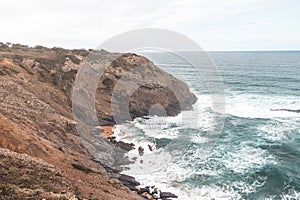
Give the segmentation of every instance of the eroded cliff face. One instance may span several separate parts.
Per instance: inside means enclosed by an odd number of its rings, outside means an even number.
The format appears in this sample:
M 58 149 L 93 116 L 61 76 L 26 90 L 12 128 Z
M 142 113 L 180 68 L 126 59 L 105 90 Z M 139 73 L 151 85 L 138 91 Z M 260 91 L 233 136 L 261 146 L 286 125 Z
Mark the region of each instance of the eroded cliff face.
M 83 198 L 114 199 L 140 199 L 137 195 L 128 190 L 119 182 L 109 178 L 105 170 L 99 163 L 94 161 L 98 150 L 96 145 L 90 144 L 91 150 L 85 141 L 80 138 L 76 129 L 76 123 L 73 118 L 72 107 L 72 93 L 78 71 L 83 61 L 92 52 L 85 50 L 67 50 L 59 48 L 45 48 L 40 46 L 33 48 L 16 44 L 10 47 L 1 43 L 0 48 L 0 147 L 19 153 L 26 153 L 28 157 L 0 149 L 0 176 L 0 193 L 5 191 L 5 199 L 30 196 L 38 199 L 42 197 L 53 198 L 66 198 L 73 195 Z M 128 111 L 130 118 L 148 115 L 150 108 L 156 104 L 162 105 L 167 115 L 177 115 L 181 110 L 189 108 L 196 101 L 196 97 L 192 94 L 184 83 L 175 78 L 156 67 L 151 61 L 144 57 L 133 54 L 116 54 L 97 50 L 96 54 L 111 61 L 106 68 L 97 85 L 95 96 L 96 115 L 100 125 L 115 124 L 114 114 L 111 108 L 111 104 L 122 111 L 123 102 L 128 100 Z M 46 164 L 39 162 L 32 164 L 31 159 L 41 158 Z M 105 158 L 99 156 L 97 160 L 103 164 L 107 164 Z M 18 170 L 23 173 L 16 173 L 15 181 L 10 174 Z M 42 173 L 33 176 L 31 172 L 37 169 Z M 128 115 L 121 115 L 120 120 L 127 120 Z M 96 138 L 101 143 L 110 144 L 100 138 Z M 117 147 L 111 147 L 110 151 L 118 151 Z M 84 117 L 85 109 L 79 115 Z M 107 158 L 107 163 L 115 161 Z M 45 176 L 41 175 L 45 169 Z M 27 184 L 23 184 L 23 178 Z
M 174 116 L 178 114 L 183 110 L 189 109 L 197 100 L 196 96 L 190 92 L 188 86 L 183 82 L 179 80 L 157 67 L 147 58 L 134 54 L 122 54 L 112 61 L 106 69 L 101 77 L 97 88 L 96 97 L 96 109 L 98 112 L 98 119 L 109 119 L 107 123 L 117 120 L 111 117 L 118 117 L 117 123 L 119 123 L 139 117 L 149 115 L 149 111 L 153 114 L 160 115 L 164 114 L 170 116 Z M 108 98 L 104 97 L 108 94 Z

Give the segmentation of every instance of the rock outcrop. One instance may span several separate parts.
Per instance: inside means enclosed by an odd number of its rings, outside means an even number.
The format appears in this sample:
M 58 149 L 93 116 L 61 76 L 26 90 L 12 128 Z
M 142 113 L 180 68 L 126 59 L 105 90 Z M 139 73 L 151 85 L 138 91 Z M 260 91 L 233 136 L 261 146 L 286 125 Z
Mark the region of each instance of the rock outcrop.
M 47 48 L 39 46 L 32 48 L 22 45 L 14 45 L 10 47 L 4 44 L 0 44 L 0 147 L 10 150 L 0 149 L 0 200 L 4 194 L 6 199 L 22 198 L 27 195 L 34 199 L 46 198 L 51 199 L 64 199 L 74 195 L 79 198 L 114 199 L 141 199 L 137 195 L 126 188 L 122 182 L 110 178 L 106 168 L 102 167 L 107 160 L 95 159 L 95 155 L 91 149 L 97 150 L 97 146 L 88 144 L 79 137 L 72 111 L 72 93 L 78 71 L 82 63 L 92 51 L 88 50 L 68 50 L 60 48 Z M 116 109 L 122 110 L 124 99 L 128 102 L 128 112 L 131 119 L 149 114 L 149 110 L 154 114 L 176 115 L 182 110 L 187 109 L 197 100 L 184 83 L 158 68 L 147 58 L 133 54 L 127 54 L 123 55 L 104 51 L 96 51 L 96 54 L 111 61 L 107 67 L 97 86 L 95 108 L 100 125 L 115 125 L 114 113 L 111 108 L 111 104 L 114 104 Z M 110 151 L 118 151 L 118 147 L 107 142 L 106 145 L 112 146 Z M 97 137 L 98 132 L 94 131 L 95 135 L 93 139 L 105 142 Z M 130 92 L 121 92 L 123 88 L 128 88 Z M 127 120 L 128 114 L 123 118 L 122 113 L 120 119 Z M 26 184 L 22 184 L 22 177 L 26 179 Z M 12 178 L 11 173 L 17 173 L 14 179 Z M 31 174 L 37 169 L 38 175 Z M 89 145 L 94 147 L 89 149 Z
M 94 88 L 80 88 L 81 84 L 76 84 L 74 91 L 80 95 L 76 96 L 76 102 L 73 101 L 73 105 L 79 109 L 78 117 L 84 119 L 93 111 L 94 107 L 84 100 L 77 101 L 77 99 L 87 99 L 92 96 L 90 100 L 95 99 L 95 108 L 97 112 L 97 121 L 102 125 L 112 125 L 116 123 L 121 123 L 139 117 L 150 115 L 162 115 L 175 116 L 183 110 L 189 109 L 197 100 L 196 96 L 190 92 L 188 87 L 185 83 L 181 81 L 157 67 L 150 60 L 145 57 L 134 54 L 113 54 L 105 52 L 96 52 L 91 53 L 86 59 L 84 65 L 85 71 L 80 74 L 80 78 L 85 79 L 83 85 L 94 85 L 98 80 L 98 85 Z M 103 67 L 95 70 L 94 64 L 99 62 L 98 66 L 103 65 Z

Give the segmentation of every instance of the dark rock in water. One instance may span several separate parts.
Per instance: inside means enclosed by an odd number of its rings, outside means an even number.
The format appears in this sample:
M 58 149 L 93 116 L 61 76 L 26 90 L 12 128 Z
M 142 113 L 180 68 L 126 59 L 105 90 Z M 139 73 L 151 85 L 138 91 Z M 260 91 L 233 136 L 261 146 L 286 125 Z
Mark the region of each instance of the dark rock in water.
M 140 188 L 138 191 L 139 194 L 142 194 L 146 192 L 146 193 L 150 193 L 150 192 L 149 188 Z
M 158 193 L 158 189 L 156 188 L 154 187 L 156 186 L 151 186 L 149 190 L 150 190 L 150 193 L 153 197 L 153 195 Z
M 122 141 L 120 141 L 115 144 L 124 150 L 127 151 L 133 150 L 135 145 L 132 143 L 126 143 Z
M 118 141 L 117 142 L 116 137 L 108 137 L 107 139 L 112 143 L 116 145 L 117 145 Z
M 121 182 L 127 187 L 131 190 L 134 191 L 136 190 L 136 186 L 140 185 L 141 184 L 137 181 L 136 181 L 134 177 L 128 175 L 113 173 L 111 173 L 109 174 L 111 178 L 114 178 L 120 181 Z
M 111 137 L 106 138 L 110 140 L 115 140 L 117 138 L 115 136 L 111 136 Z
M 152 196 L 151 199 L 156 199 L 167 200 L 171 200 L 173 198 L 177 198 L 179 197 L 174 194 L 170 192 L 162 192 L 157 188 L 154 186 L 147 186 L 143 188 L 139 188 L 137 191 L 137 193 L 144 196 L 148 195 Z
M 179 197 L 174 194 L 169 192 L 162 192 L 160 194 L 160 198 L 162 199 L 173 198 L 177 198 Z
M 110 178 L 116 179 L 120 181 L 122 183 L 128 188 L 133 191 L 135 191 L 139 194 L 143 194 L 140 191 L 140 189 L 137 189 L 137 185 L 138 186 L 141 184 L 137 181 L 136 181 L 134 177 L 127 175 L 119 173 L 122 171 L 114 169 L 110 167 L 104 165 L 104 167 L 106 170 Z
M 130 185 L 137 186 L 141 184 L 137 181 L 136 181 L 134 177 L 122 174 L 119 174 L 121 175 L 117 178 L 122 182 L 126 182 L 130 184 Z
M 140 146 L 138 149 L 139 154 L 141 157 L 144 153 L 144 148 Z
M 104 169 L 105 168 L 107 172 L 110 177 L 119 180 L 121 182 L 132 191 L 136 191 L 136 186 L 140 185 L 141 184 L 137 181 L 136 181 L 134 177 L 127 175 L 121 174 L 120 171 L 104 165 Z
M 271 109 L 271 111 L 284 111 L 291 112 L 300 113 L 300 108 L 299 110 L 289 109 Z

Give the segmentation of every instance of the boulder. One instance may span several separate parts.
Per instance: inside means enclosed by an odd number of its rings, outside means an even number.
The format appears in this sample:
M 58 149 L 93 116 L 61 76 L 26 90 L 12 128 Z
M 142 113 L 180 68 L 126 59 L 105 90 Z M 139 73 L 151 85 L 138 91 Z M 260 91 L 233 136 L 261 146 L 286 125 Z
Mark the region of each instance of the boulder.
M 162 192 L 160 194 L 160 198 L 162 199 L 173 198 L 177 198 L 179 197 L 174 194 L 170 192 Z

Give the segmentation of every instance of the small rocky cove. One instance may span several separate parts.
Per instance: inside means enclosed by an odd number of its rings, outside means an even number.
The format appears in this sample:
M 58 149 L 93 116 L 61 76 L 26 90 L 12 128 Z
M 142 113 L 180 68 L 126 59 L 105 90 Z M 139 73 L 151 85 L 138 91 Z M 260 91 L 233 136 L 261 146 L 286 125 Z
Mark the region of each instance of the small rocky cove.
M 143 198 L 149 200 L 170 200 L 174 198 L 178 198 L 178 196 L 177 195 L 172 193 L 173 192 L 168 192 L 162 191 L 157 188 L 154 186 L 150 186 L 140 187 L 141 184 L 137 181 L 136 181 L 134 177 L 123 174 L 122 175 L 122 171 L 119 171 L 114 169 L 107 166 L 105 166 L 105 168 L 111 178 L 114 178 L 120 181 L 127 187 L 131 190 L 136 192 Z M 121 148 L 126 151 L 136 150 L 138 151 L 140 156 L 143 156 L 144 152 L 144 148 L 140 147 L 136 148 L 136 145 L 132 143 L 128 143 L 121 141 L 117 141 L 115 136 L 108 136 L 107 138 L 111 143 Z M 107 137 L 107 127 L 104 132 L 104 136 L 105 134 Z M 152 148 L 149 144 L 149 150 L 152 151 Z M 147 182 L 142 184 L 147 185 Z

